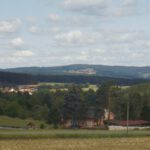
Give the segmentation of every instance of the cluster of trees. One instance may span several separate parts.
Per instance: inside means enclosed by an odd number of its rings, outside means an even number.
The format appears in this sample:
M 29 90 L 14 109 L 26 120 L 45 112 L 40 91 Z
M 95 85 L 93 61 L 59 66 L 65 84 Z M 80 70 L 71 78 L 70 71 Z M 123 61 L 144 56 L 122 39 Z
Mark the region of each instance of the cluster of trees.
M 117 119 L 124 119 L 126 118 L 126 114 L 127 104 L 129 104 L 130 110 L 129 108 L 130 115 L 130 119 L 136 120 L 137 119 L 150 120 L 150 84 L 140 84 L 142 85 L 138 85 L 125 89 L 119 89 L 121 88 L 116 89 L 116 91 L 112 93 L 112 100 L 111 105 L 112 111 L 114 111 L 116 115 Z
M 39 120 L 44 120 L 49 123 L 54 125 L 56 127 L 60 123 L 62 118 L 72 117 L 74 126 L 76 124 L 76 120 L 80 118 L 80 119 L 84 118 L 87 111 L 89 107 L 93 106 L 95 109 L 95 118 L 99 117 L 103 113 L 103 109 L 106 108 L 113 112 L 115 114 L 116 118 L 121 120 L 126 119 L 126 111 L 128 101 L 130 106 L 130 119 L 139 119 L 150 120 L 149 115 L 150 117 L 150 84 L 146 84 L 130 87 L 126 89 L 118 86 L 113 86 L 109 83 L 103 83 L 96 92 L 91 89 L 88 91 L 83 91 L 80 86 L 75 85 L 69 88 L 68 91 L 62 91 L 58 90 L 55 92 L 51 92 L 46 89 L 37 91 L 31 95 L 27 93 L 4 93 L 0 92 L 0 115 L 6 115 L 12 117 L 27 118 L 31 118 Z

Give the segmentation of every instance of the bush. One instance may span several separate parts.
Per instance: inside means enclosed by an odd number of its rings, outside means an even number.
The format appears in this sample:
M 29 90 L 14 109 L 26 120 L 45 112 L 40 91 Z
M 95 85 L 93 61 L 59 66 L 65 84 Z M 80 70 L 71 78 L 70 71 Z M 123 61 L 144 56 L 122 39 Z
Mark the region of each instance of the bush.
M 45 129 L 45 125 L 44 124 L 40 124 L 40 129 Z

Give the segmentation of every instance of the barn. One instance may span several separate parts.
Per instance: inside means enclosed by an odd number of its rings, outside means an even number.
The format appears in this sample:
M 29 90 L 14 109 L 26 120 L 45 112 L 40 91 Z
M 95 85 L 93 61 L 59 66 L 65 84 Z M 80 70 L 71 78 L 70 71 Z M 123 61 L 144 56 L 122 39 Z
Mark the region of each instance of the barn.
M 150 121 L 142 120 L 129 120 L 127 123 L 127 120 L 111 120 L 109 123 L 109 129 L 112 130 L 126 130 L 128 124 L 128 128 L 133 130 L 136 129 L 149 129 L 150 127 Z

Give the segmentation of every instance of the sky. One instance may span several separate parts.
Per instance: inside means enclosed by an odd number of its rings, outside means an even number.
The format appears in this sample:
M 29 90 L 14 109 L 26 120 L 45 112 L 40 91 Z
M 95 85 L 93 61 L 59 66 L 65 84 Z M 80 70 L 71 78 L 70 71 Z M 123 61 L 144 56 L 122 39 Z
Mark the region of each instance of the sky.
M 73 64 L 99 64 L 108 65 L 131 66 L 150 66 L 150 0 L 75 0 L 0 0 L 0 68 L 6 68 L 36 66 L 59 66 Z

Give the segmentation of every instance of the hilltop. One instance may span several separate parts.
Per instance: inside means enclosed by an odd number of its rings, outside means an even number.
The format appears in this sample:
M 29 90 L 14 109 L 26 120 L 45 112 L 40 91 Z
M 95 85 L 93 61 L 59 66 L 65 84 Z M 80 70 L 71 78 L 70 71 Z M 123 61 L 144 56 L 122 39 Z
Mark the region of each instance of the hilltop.
M 84 75 L 109 77 L 118 78 L 143 78 L 147 79 L 150 78 L 150 67 L 148 66 L 143 67 L 129 66 L 116 66 L 98 65 L 79 64 L 76 64 L 72 65 L 63 66 L 49 67 L 30 67 L 14 68 L 2 69 L 2 71 L 4 71 L 16 73 L 22 73 L 38 75 Z

